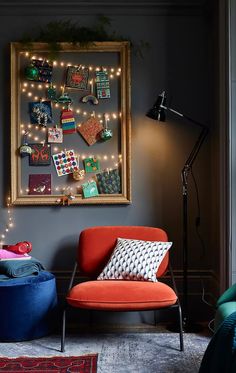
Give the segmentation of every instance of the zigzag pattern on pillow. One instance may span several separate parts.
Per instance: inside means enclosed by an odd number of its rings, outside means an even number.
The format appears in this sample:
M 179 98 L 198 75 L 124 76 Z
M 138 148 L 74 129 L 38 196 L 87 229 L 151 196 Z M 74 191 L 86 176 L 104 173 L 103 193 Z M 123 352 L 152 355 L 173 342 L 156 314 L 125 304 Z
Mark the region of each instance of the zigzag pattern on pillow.
M 172 245 L 172 242 L 148 241 L 118 238 L 117 240 L 117 244 L 108 263 L 97 279 L 100 280 L 119 280 L 146 281 L 157 282 L 156 274 L 161 262 Z

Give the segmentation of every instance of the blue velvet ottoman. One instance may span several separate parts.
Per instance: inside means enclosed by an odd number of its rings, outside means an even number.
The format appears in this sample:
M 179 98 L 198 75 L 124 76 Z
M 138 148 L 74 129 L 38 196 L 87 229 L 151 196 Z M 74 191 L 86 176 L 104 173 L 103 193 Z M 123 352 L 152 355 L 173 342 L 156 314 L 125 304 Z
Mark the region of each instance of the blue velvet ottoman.
M 9 342 L 14 341 L 21 341 L 35 339 L 45 336 L 51 332 L 57 304 L 57 297 L 55 277 L 50 273 L 46 271 L 40 271 L 37 276 L 30 276 L 19 278 L 14 278 L 0 282 L 0 340 Z

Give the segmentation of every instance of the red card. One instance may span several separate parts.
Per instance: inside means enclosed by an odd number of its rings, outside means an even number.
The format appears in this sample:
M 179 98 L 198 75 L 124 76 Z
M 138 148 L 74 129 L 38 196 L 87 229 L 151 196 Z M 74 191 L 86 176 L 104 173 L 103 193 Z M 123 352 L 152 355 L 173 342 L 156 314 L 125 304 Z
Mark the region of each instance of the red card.
M 51 194 L 51 174 L 30 174 L 29 177 L 29 194 L 32 195 L 46 195 Z

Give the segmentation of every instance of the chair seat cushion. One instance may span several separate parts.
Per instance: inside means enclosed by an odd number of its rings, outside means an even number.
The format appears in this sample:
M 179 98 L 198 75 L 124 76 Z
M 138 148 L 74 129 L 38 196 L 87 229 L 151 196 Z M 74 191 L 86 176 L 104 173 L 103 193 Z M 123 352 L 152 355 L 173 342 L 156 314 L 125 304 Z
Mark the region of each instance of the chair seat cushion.
M 154 283 L 141 281 L 109 280 L 100 281 L 97 280 L 93 281 L 89 281 L 78 284 L 71 289 L 67 296 L 67 301 L 71 306 L 88 309 L 128 311 L 145 310 L 167 307 L 175 304 L 177 300 L 177 297 L 173 289 L 161 282 Z

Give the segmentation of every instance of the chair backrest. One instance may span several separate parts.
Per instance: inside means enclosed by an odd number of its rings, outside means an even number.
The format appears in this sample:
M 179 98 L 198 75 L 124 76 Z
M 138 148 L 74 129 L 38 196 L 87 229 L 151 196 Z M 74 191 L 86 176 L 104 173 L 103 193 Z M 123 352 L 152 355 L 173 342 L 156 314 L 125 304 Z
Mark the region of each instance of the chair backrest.
M 168 242 L 168 238 L 166 232 L 161 229 L 152 227 L 136 226 L 99 226 L 88 228 L 82 231 L 80 235 L 77 253 L 77 259 L 79 268 L 82 273 L 83 274 L 89 277 L 94 278 L 98 276 L 107 263 L 115 247 L 116 243 L 118 237 L 125 238 L 143 240 Z M 157 276 L 160 277 L 164 274 L 167 268 L 169 260 L 169 254 L 168 251 L 166 255 L 158 269 Z

